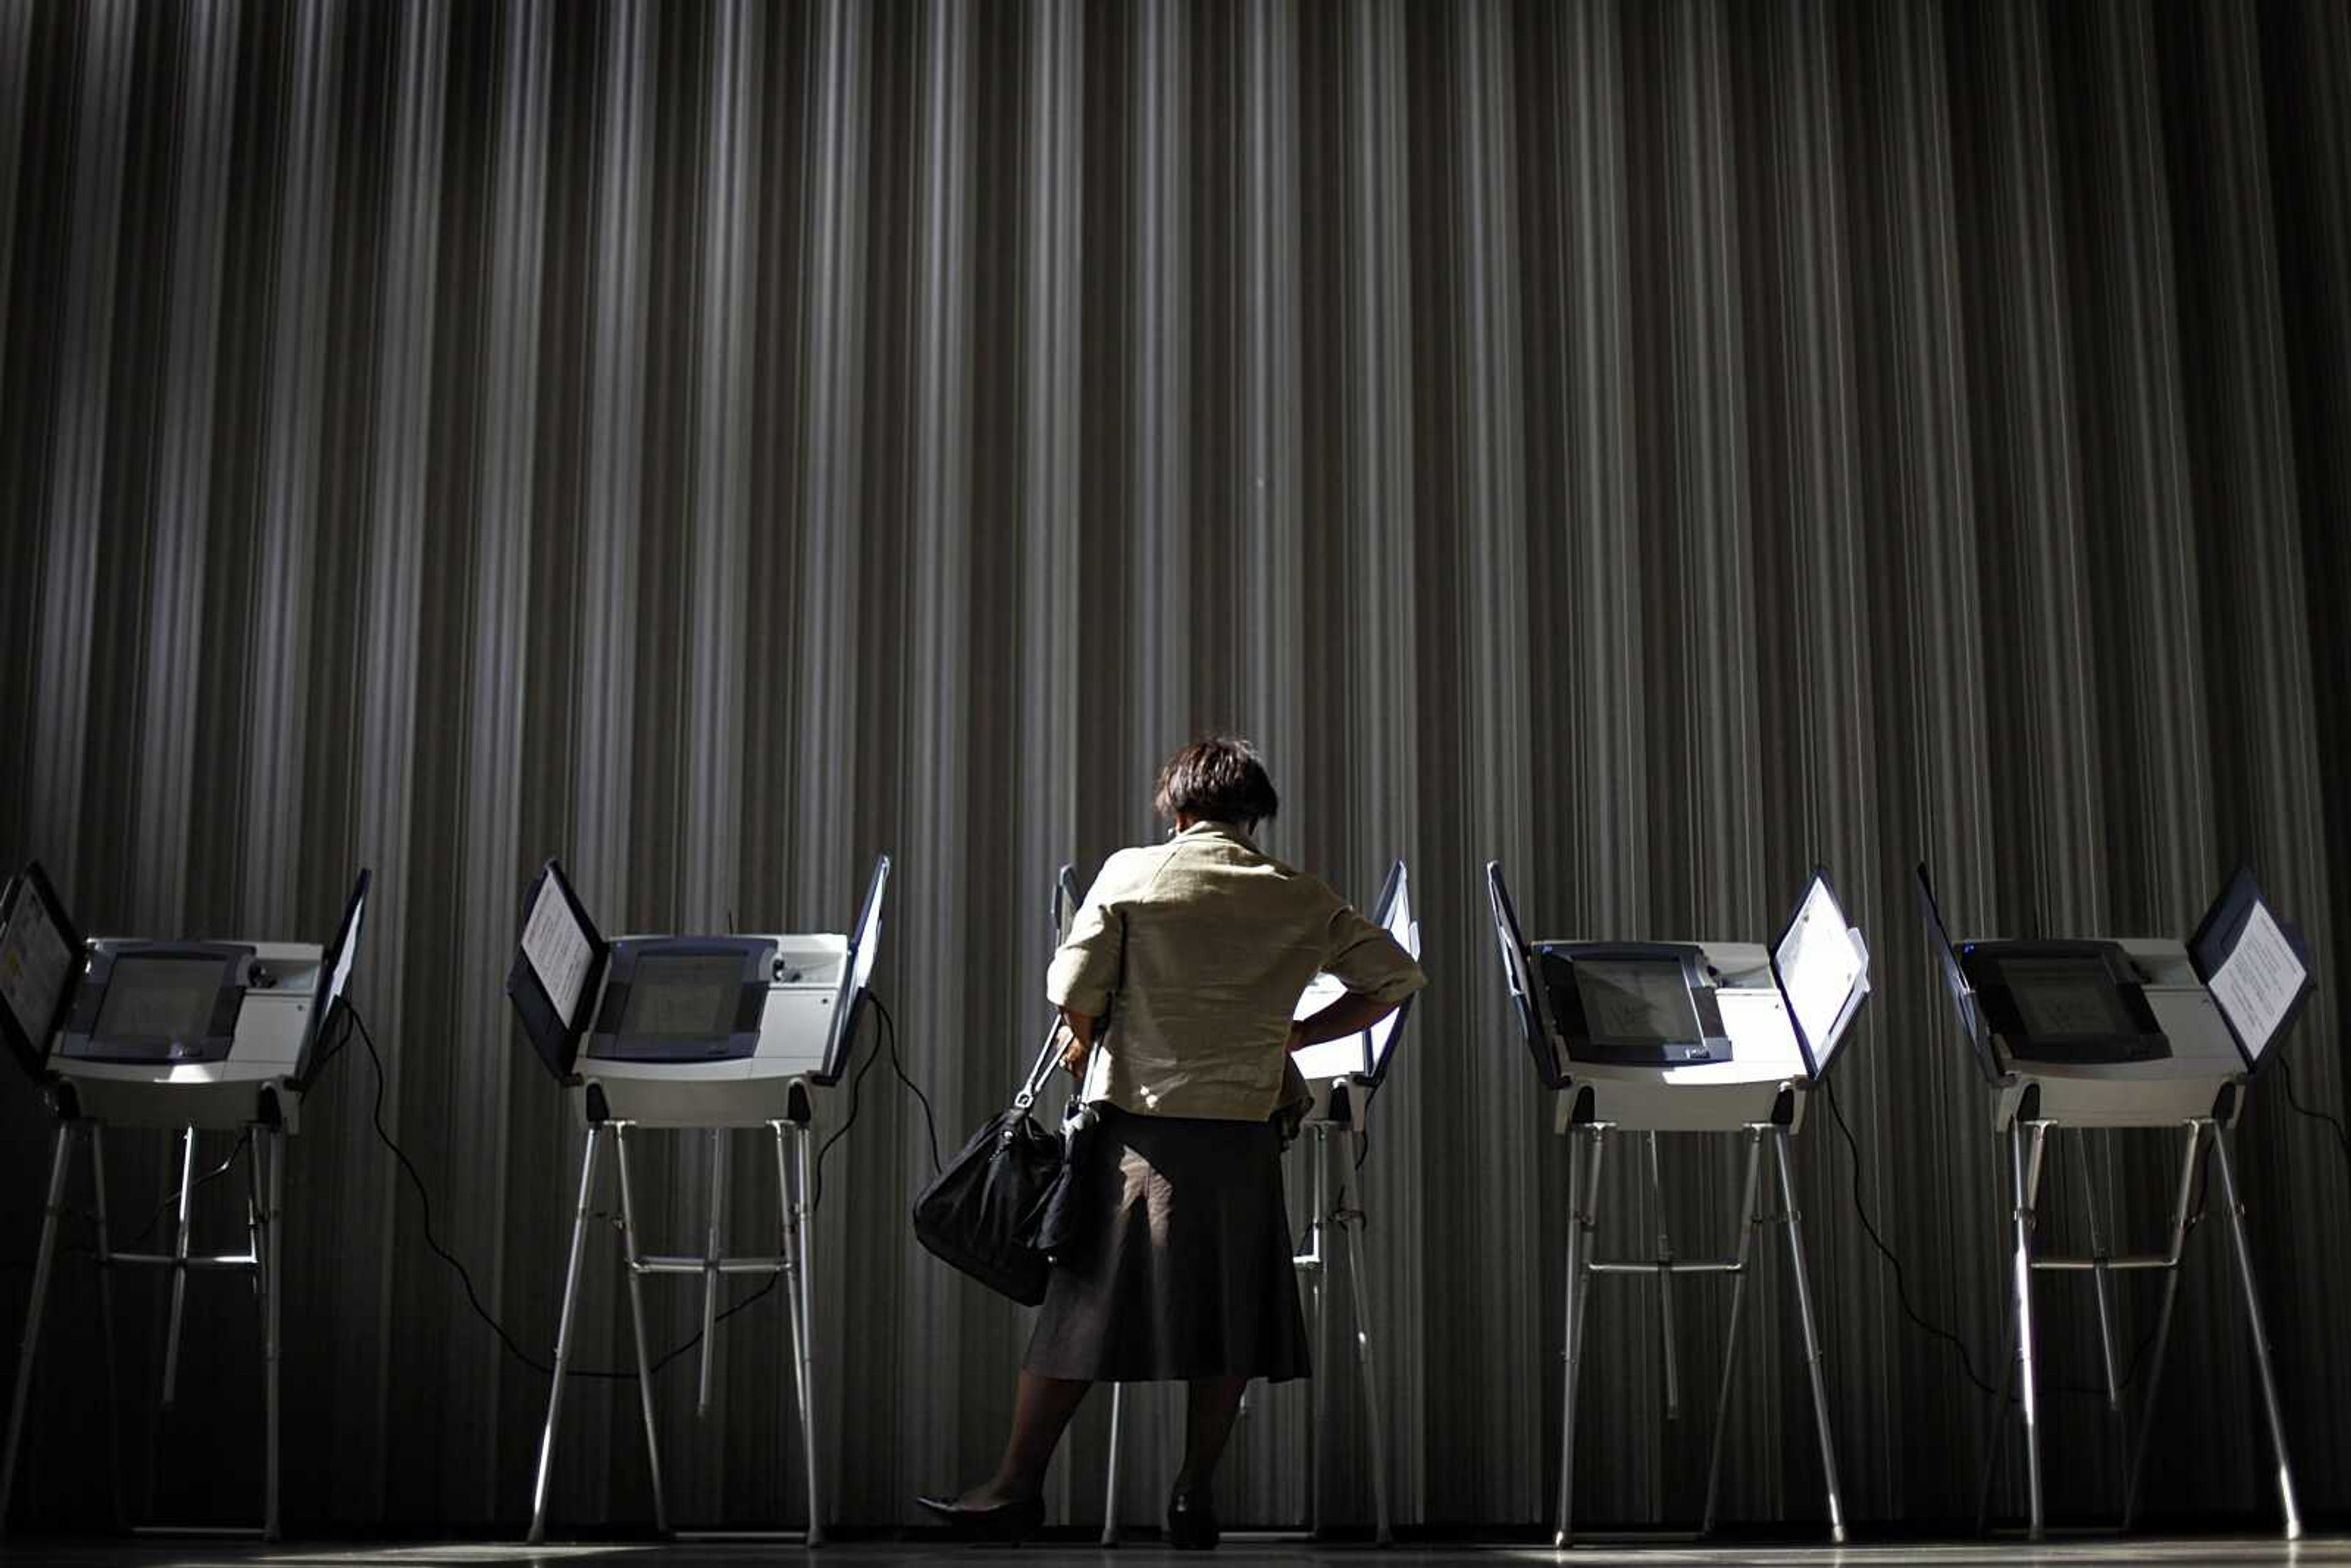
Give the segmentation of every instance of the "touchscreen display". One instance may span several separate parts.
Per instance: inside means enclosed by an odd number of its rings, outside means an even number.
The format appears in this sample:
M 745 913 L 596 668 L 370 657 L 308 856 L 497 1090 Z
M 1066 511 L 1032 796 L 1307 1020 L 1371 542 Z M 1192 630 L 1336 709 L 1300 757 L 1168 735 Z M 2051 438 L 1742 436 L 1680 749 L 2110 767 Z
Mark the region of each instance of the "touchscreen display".
M 146 956 L 120 957 L 112 966 L 94 1034 L 98 1040 L 117 1041 L 196 1040 L 209 1036 L 223 971 L 222 960 L 215 956 Z
M 2091 957 L 2008 958 L 2001 964 L 2001 973 L 2029 1034 L 2043 1039 L 2129 1036 L 2139 1033 L 2101 959 Z
M 1573 969 L 1587 1026 L 1595 1039 L 1608 1040 L 1659 1041 L 1693 1040 L 1700 1038 L 1699 1024 L 1680 962 L 1668 959 L 1577 959 Z
M 619 1034 L 635 1037 L 708 1038 L 731 1036 L 743 982 L 744 961 L 737 954 L 708 956 L 649 956 L 637 959 Z

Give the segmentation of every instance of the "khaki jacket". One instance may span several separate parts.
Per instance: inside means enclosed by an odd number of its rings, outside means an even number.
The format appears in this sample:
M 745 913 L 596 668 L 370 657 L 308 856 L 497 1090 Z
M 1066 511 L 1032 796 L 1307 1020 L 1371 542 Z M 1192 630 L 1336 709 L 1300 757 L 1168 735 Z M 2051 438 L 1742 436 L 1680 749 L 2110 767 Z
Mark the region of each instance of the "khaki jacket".
M 1418 962 L 1322 881 L 1263 854 L 1249 836 L 1229 824 L 1204 821 L 1159 844 L 1121 851 L 1105 862 L 1049 969 L 1046 991 L 1055 1006 L 1097 1017 L 1112 1009 L 1112 1021 L 1087 1065 L 1082 1098 L 1147 1114 L 1256 1121 L 1270 1116 L 1280 1096 L 1292 1009 L 1315 973 L 1328 970 L 1353 992 L 1398 1002 L 1427 983 Z

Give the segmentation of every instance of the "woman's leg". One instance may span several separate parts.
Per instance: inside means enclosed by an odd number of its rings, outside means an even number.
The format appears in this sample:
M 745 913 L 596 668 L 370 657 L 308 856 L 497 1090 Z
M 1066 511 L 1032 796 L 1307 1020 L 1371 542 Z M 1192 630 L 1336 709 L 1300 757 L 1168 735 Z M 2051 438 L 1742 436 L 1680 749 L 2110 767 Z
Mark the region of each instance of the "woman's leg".
M 1191 1380 L 1188 1390 L 1186 1454 L 1175 1484 L 1176 1493 L 1207 1492 L 1212 1483 L 1214 1471 L 1230 1436 L 1249 1379 L 1245 1376 L 1223 1376 Z
M 1091 1385 L 1088 1381 L 1048 1377 L 1025 1370 L 1019 1372 L 1013 1424 L 998 1471 L 989 1481 L 965 1493 L 957 1501 L 966 1508 L 985 1508 L 1040 1496 L 1044 1475 L 1062 1433 Z

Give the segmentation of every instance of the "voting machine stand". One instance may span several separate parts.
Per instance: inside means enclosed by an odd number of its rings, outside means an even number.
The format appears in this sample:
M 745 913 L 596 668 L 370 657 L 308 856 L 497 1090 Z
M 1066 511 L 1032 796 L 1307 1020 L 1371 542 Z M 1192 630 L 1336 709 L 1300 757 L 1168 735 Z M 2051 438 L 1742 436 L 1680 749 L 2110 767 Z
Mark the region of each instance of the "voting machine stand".
M 2220 1204 L 2252 1342 L 2287 1540 L 2300 1539 L 2302 1525 L 2229 1137 L 2241 1113 L 2247 1087 L 2314 990 L 2302 934 L 2270 913 L 2249 873 L 2240 869 L 2188 943 L 2166 939 L 2043 941 L 1950 940 L 1923 863 L 1917 883 L 1929 940 L 1990 1099 L 1993 1134 L 2007 1141 L 2011 1263 L 2002 1379 L 1985 1438 L 1977 1523 L 1984 1529 L 2005 1436 L 2011 1385 L 2021 1410 L 2031 1540 L 2043 1539 L 2045 1521 L 2033 1281 L 2039 1272 L 2089 1276 L 2097 1314 L 2105 1397 L 2120 1449 L 2127 1434 L 2115 1312 L 2116 1275 L 2158 1272 L 2164 1279 L 2145 1393 L 2122 1481 L 2121 1528 L 2136 1523 L 2141 1478 L 2167 1353 L 2198 1179 L 2208 1158 L 2220 1176 Z M 2131 1254 L 2110 1249 L 2088 1175 L 2089 1134 L 2126 1128 L 2173 1129 L 2183 1138 L 2163 1250 Z M 2074 1133 L 2090 1253 L 2057 1256 L 2036 1246 L 2043 1161 L 2051 1133 Z
M 825 1539 L 817 1444 L 812 1233 L 815 1094 L 839 1082 L 867 997 L 890 862 L 879 858 L 852 934 L 601 937 L 556 861 L 548 862 L 524 895 L 522 936 L 507 987 L 534 1047 L 569 1092 L 586 1128 L 547 1410 L 534 1482 L 529 1544 L 544 1543 L 561 1404 L 573 1354 L 579 1288 L 602 1146 L 609 1133 L 621 1204 L 621 1232 L 656 1530 L 669 1535 L 644 1306 L 648 1277 L 698 1277 L 703 1283 L 697 1416 L 709 1413 L 723 1281 L 734 1276 L 780 1276 L 785 1288 L 808 1513 L 805 1531 L 676 1531 L 680 1537 L 776 1538 L 819 1547 Z M 698 1254 L 656 1255 L 641 1247 L 631 1155 L 633 1134 L 654 1130 L 702 1134 L 707 1144 L 706 1216 Z M 770 1134 L 780 1216 L 775 1250 L 732 1256 L 724 1249 L 730 1133 L 764 1128 Z
M 1374 1542 L 1384 1548 L 1393 1542 L 1384 1427 L 1378 1390 L 1365 1274 L 1368 1267 L 1361 1196 L 1342 1186 L 1336 1203 L 1330 1186 L 1333 1134 L 1347 1134 L 1341 1155 L 1366 1136 L 1368 1106 L 1385 1079 L 1410 1001 L 1368 1030 L 1300 1050 L 1294 1061 L 1312 1099 L 1299 1125 L 1300 1135 L 1306 1140 L 1310 1215 L 1305 1249 L 1293 1256 L 1294 1271 L 1308 1292 L 1306 1314 L 1315 1365 L 1328 1365 L 1330 1238 L 1334 1229 L 1346 1242 L 1350 1320 L 1364 1404 L 1368 1456 L 1374 1506 Z M 1416 959 L 1420 951 L 1418 923 L 1413 915 L 1405 864 L 1395 861 L 1369 916 Z M 1302 1534 L 1311 1540 L 1323 1536 L 1322 1435 L 1328 1426 L 1329 1379 L 1313 1377 L 1313 1409 L 1309 1427 L 1308 1520 Z M 1102 1546 L 1116 1546 L 1125 1388 L 1113 1384 Z M 1318 976 L 1299 1001 L 1294 1017 L 1304 1019 L 1345 993 L 1343 985 L 1331 976 Z M 1070 867 L 1061 873 L 1060 929 L 1077 905 Z M 1282 1537 L 1301 1532 L 1232 1532 L 1239 1539 Z M 1240 1415 L 1249 1410 L 1245 1392 Z
M 1674 1324 L 1675 1281 L 1687 1275 L 1728 1275 L 1733 1284 L 1715 1409 L 1701 1534 L 1713 1531 L 1744 1301 L 1757 1232 L 1767 1224 L 1783 1227 L 1814 1412 L 1832 1539 L 1845 1541 L 1844 1517 L 1790 1147 L 1809 1099 L 1869 988 L 1867 949 L 1818 872 L 1775 944 L 1527 942 L 1497 862 L 1488 864 L 1489 899 L 1514 1013 L 1544 1085 L 1555 1092 L 1555 1130 L 1569 1139 L 1561 1433 L 1554 1548 L 1572 1545 L 1574 1426 L 1589 1288 L 1595 1278 L 1646 1278 L 1656 1281 L 1667 1418 L 1678 1418 L 1683 1396 Z M 1746 1145 L 1741 1196 L 1732 1220 L 1737 1247 L 1728 1259 L 1681 1256 L 1664 1225 L 1660 1134 L 1737 1134 Z M 1604 1155 L 1614 1141 L 1635 1136 L 1658 1218 L 1654 1253 L 1624 1259 L 1599 1257 L 1596 1241 Z M 1762 1207 L 1762 1164 L 1769 1148 L 1778 1207 Z
M 343 1003 L 371 876 L 361 869 L 331 944 L 82 939 L 37 862 L 0 893 L 0 1037 L 37 1082 L 56 1123 L 43 1216 L 0 1469 L 0 1528 L 4 1530 L 25 1435 L 41 1332 L 76 1146 L 88 1145 L 109 1417 L 110 1472 L 118 1521 L 123 1519 L 112 1277 L 118 1266 L 168 1270 L 172 1282 L 159 1403 L 176 1404 L 187 1286 L 190 1273 L 243 1274 L 251 1280 L 258 1310 L 264 1378 L 263 1511 L 257 1530 L 138 1528 L 163 1533 L 252 1534 L 270 1542 L 280 1539 L 280 1333 L 286 1138 L 298 1130 L 301 1099 L 324 1060 L 317 1049 Z M 107 1128 L 160 1129 L 177 1135 L 179 1183 L 170 1251 L 115 1250 L 110 1242 L 104 1163 Z M 199 1131 L 237 1132 L 245 1158 L 246 1216 L 243 1250 L 199 1252 L 193 1246 L 192 1214 Z

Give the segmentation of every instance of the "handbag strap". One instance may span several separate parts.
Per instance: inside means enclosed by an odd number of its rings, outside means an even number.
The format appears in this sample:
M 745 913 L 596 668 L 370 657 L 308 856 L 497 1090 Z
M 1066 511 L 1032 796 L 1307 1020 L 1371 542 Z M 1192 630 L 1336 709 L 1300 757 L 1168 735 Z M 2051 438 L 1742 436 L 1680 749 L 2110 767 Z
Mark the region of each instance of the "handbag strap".
M 1045 1041 L 1029 1074 L 1013 1101 L 1012 1110 L 1024 1112 L 1031 1107 L 1058 1062 L 1058 1053 L 1055 1049 L 1061 1027 L 1058 1016 L 1054 1025 L 1049 1029 Z M 1125 946 L 1122 939 L 1119 970 L 1109 999 L 1097 1023 L 1094 1049 L 1100 1049 L 1110 1027 L 1119 995 L 1123 992 L 1125 967 Z
M 1033 1104 L 1057 1061 L 1058 1054 L 1056 1050 L 1061 1028 L 1058 1020 L 1049 1031 L 1033 1065 L 1013 1102 L 1013 1110 L 1025 1112 Z

